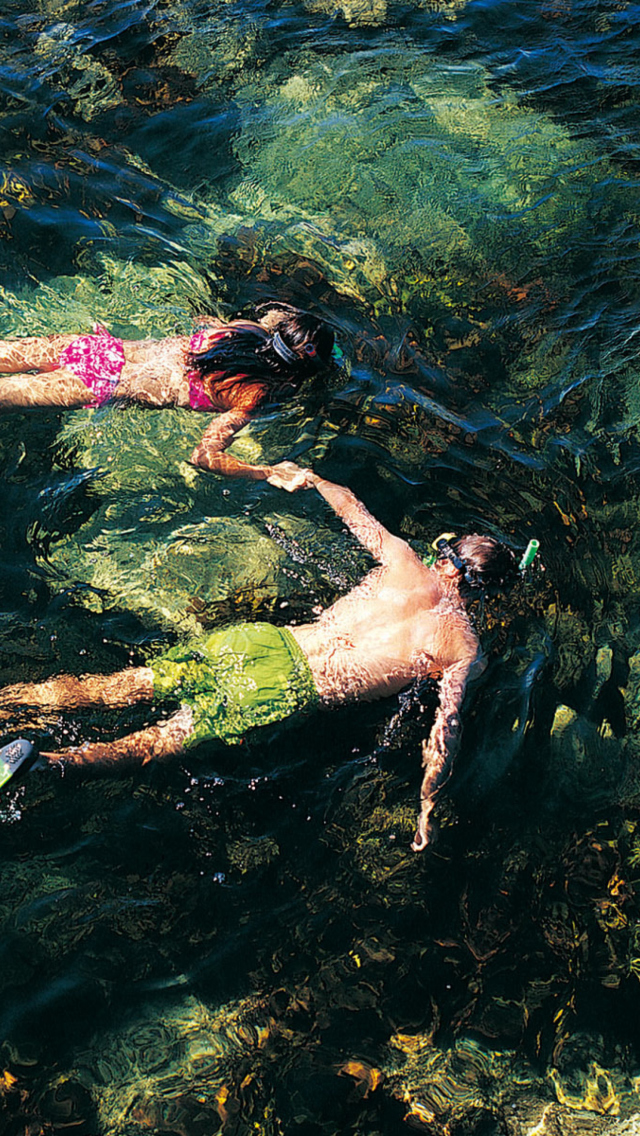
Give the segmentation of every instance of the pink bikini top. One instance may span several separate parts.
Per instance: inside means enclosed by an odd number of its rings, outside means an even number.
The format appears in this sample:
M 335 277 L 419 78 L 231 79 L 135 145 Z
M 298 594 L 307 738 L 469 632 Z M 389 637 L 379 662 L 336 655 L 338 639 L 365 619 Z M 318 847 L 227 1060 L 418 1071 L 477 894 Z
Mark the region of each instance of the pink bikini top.
M 191 410 L 216 411 L 228 409 L 253 410 L 266 396 L 268 389 L 267 384 L 253 382 L 249 384 L 240 381 L 248 377 L 240 373 L 219 382 L 220 404 L 214 403 L 204 389 L 203 378 L 197 370 L 188 371 L 187 377 L 189 384 L 189 403 Z M 190 338 L 189 349 L 191 354 L 199 354 L 208 350 L 217 342 L 233 334 L 233 329 L 221 328 L 204 328 L 194 333 Z M 215 382 L 217 375 L 215 371 L 206 376 Z M 225 372 L 219 372 L 220 380 Z

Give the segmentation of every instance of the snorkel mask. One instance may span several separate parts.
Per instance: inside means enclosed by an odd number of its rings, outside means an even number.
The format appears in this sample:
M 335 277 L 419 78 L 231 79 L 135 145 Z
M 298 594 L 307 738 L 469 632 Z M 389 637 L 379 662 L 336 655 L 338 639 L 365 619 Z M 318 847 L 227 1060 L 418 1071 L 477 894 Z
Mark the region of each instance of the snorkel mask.
M 456 569 L 464 574 L 464 579 L 469 586 L 478 588 L 479 584 L 477 574 L 468 567 L 463 559 L 456 554 L 450 543 L 457 535 L 453 533 L 443 533 L 432 543 L 432 547 L 436 552 L 436 557 L 443 557 L 450 561 Z
M 272 337 L 272 344 L 274 351 L 278 354 L 281 359 L 290 365 L 294 365 L 300 362 L 300 358 L 284 341 L 278 331 L 275 331 Z
M 272 346 L 277 355 L 285 362 L 292 366 L 300 363 L 305 356 L 309 360 L 315 359 L 317 355 L 317 350 L 314 344 L 310 343 L 305 344 L 300 355 L 286 344 L 279 331 L 276 330 L 272 336 Z M 335 342 L 331 354 L 331 361 L 340 368 L 345 365 L 345 354 Z

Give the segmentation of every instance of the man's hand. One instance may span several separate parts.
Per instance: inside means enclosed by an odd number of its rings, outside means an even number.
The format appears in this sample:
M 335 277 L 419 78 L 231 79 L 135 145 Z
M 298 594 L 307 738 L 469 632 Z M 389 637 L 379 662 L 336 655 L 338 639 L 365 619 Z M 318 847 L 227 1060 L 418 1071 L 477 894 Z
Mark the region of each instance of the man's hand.
M 283 461 L 272 467 L 272 471 L 266 478 L 268 483 L 278 488 L 284 489 L 290 492 L 311 487 L 313 474 L 310 470 L 303 468 L 290 461 Z
M 433 806 L 433 802 L 428 802 L 427 807 L 423 806 L 421 810 L 415 835 L 411 847 L 414 852 L 421 852 L 434 842 L 436 831 L 435 823 L 431 817 L 431 813 Z

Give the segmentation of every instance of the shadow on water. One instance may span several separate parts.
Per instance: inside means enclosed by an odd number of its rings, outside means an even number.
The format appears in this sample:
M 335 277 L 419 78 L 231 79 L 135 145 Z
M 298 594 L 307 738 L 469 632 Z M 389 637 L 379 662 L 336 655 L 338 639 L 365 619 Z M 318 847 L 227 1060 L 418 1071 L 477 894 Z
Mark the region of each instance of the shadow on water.
M 0 801 L 1 1132 L 69 1132 L 82 1134 L 369 1133 L 475 1136 L 623 1132 L 638 1122 L 640 940 L 638 936 L 640 629 L 638 617 L 637 148 L 637 8 L 550 0 L 525 8 L 499 3 L 298 0 L 295 4 L 57 5 L 41 0 L 29 6 L 5 3 L 0 25 L 0 248 L 3 336 L 89 330 L 95 320 L 132 339 L 186 332 L 200 312 L 234 313 L 275 297 L 313 309 L 334 325 L 349 365 L 326 386 L 255 420 L 234 445 L 248 461 L 292 457 L 350 485 L 388 527 L 425 548 L 441 530 L 490 531 L 521 551 L 532 535 L 541 539 L 543 564 L 508 602 L 473 613 L 492 661 L 465 704 L 463 749 L 438 802 L 439 840 L 426 856 L 412 854 L 422 744 L 437 700 L 432 688 L 247 738 L 241 747 L 205 746 L 181 763 L 104 771 L 38 767 Z M 156 647 L 242 617 L 301 622 L 359 580 L 371 562 L 316 498 L 194 473 L 186 461 L 204 426 L 200 415 L 113 404 L 98 411 L 6 415 L 0 423 L 1 682 L 142 664 Z M 29 730 L 49 744 L 122 734 L 157 719 L 159 707 L 9 721 L 7 737 Z

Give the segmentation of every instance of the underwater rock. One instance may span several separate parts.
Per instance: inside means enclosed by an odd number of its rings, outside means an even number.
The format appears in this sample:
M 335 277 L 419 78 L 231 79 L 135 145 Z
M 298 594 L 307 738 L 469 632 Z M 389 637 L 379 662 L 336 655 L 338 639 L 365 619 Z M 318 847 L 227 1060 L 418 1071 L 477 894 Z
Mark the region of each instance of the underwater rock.
M 84 53 L 78 43 L 75 26 L 64 23 L 58 23 L 39 35 L 35 45 L 35 52 L 47 65 L 49 82 L 53 81 L 66 91 L 73 103 L 73 110 L 87 122 L 104 112 L 116 108 L 124 101 L 117 83 L 108 69 L 97 59 Z
M 261 114 L 255 115 L 256 92 L 251 83 L 237 92 L 239 104 L 247 107 L 237 145 L 238 158 L 254 182 L 262 187 L 271 210 L 285 217 L 294 207 L 316 216 L 331 215 L 334 237 L 340 241 L 361 236 L 376 242 L 387 268 L 385 293 L 393 308 L 400 297 L 406 307 L 428 298 L 433 310 L 463 303 L 467 282 L 500 255 L 503 271 L 518 276 L 518 261 L 538 244 L 545 257 L 581 207 L 569 171 L 580 147 L 553 121 L 507 100 L 500 102 L 488 88 L 484 71 L 475 65 L 454 70 L 391 43 L 383 56 L 315 60 L 286 77 L 262 103 Z M 465 192 L 466 179 L 477 166 L 478 152 L 485 153 L 490 172 L 479 197 Z M 502 225 L 508 220 L 509 241 L 502 248 Z M 514 242 L 514 223 L 521 227 L 521 241 Z M 431 146 L 414 145 L 419 138 L 431 140 Z M 549 157 L 563 176 L 556 178 Z M 492 214 L 492 226 L 486 226 L 487 213 Z
M 584 360 L 553 337 L 551 350 L 544 328 L 571 266 L 573 232 L 582 220 L 590 227 L 595 208 L 602 223 L 624 212 L 623 181 L 611 174 L 605 206 L 596 196 L 609 171 L 587 141 L 572 138 L 555 117 L 523 104 L 513 92 L 497 95 L 489 72 L 475 62 L 452 67 L 391 31 L 377 50 L 335 55 L 308 45 L 303 54 L 271 49 L 269 18 L 256 11 L 248 21 L 225 3 L 215 3 L 204 14 L 180 3 L 144 16 L 154 66 L 192 77 L 193 94 L 214 89 L 236 104 L 242 117 L 228 176 L 219 179 L 219 154 L 211 147 L 212 179 L 198 179 L 199 200 L 184 198 L 171 214 L 194 225 L 181 239 L 179 260 L 200 265 L 210 278 L 219 274 L 218 242 L 225 236 L 233 242 L 243 230 L 253 233 L 255 256 L 246 269 L 257 279 L 272 268 L 289 274 L 306 263 L 306 270 L 376 313 L 403 312 L 413 316 L 439 358 L 457 359 L 462 373 L 479 366 L 473 359 L 489 340 L 507 362 L 514 385 L 534 390 L 587 368 Z M 44 77 L 73 95 L 75 112 L 87 121 L 109 109 L 119 110 L 122 94 L 107 54 L 88 50 L 73 24 L 60 19 L 41 32 L 36 43 Z M 342 13 L 351 24 L 380 23 L 395 0 L 345 0 Z M 529 309 L 536 320 L 519 320 L 518 342 L 503 350 L 507 311 Z M 464 0 L 425 0 L 424 7 L 453 16 Z M 42 1 L 43 11 L 72 20 L 77 6 Z M 111 248 L 119 239 L 118 226 L 102 223 Z M 119 147 L 127 165 L 137 169 L 144 159 Z M 172 34 L 155 35 L 168 18 Z M 553 277 L 554 289 L 544 281 L 546 268 Z M 168 213 L 173 190 L 165 186 Z M 9 212 L 17 207 L 7 196 Z
M 609 723 L 604 719 L 600 727 L 579 715 L 568 706 L 560 704 L 556 708 L 550 735 L 550 758 L 548 775 L 554 794 L 566 800 L 576 799 L 601 804 L 615 800 L 624 776 L 626 762 L 623 744 L 614 735 Z
M 610 1136 L 632 1130 L 640 1115 L 640 1102 L 634 1082 L 625 1073 L 607 1071 L 593 1061 L 583 1070 L 576 1070 L 567 1079 L 555 1068 L 550 1069 L 546 1077 L 540 1075 L 531 1064 L 514 1052 L 498 1052 L 484 1048 L 472 1038 L 459 1038 L 449 1050 L 438 1049 L 429 1036 L 396 1034 L 391 1040 L 391 1053 L 398 1052 L 383 1069 L 393 1095 L 402 1100 L 407 1108 L 405 1120 L 409 1128 L 433 1136 L 464 1136 L 495 1127 L 509 1136 L 581 1136 L 588 1131 L 591 1136 Z M 612 1126 L 612 1117 L 626 1117 L 620 1125 Z
M 212 15 L 209 37 L 192 31 L 169 43 L 166 65 L 190 68 L 204 86 L 230 82 L 243 122 L 233 145 L 240 170 L 225 180 L 225 195 L 198 202 L 200 217 L 183 235 L 191 260 L 218 276 L 224 292 L 219 243 L 224 238 L 234 250 L 235 266 L 263 279 L 272 270 L 292 276 L 306 264 L 308 272 L 378 313 L 403 311 L 413 315 L 448 358 L 471 347 L 476 355 L 489 335 L 502 337 L 504 320 L 492 325 L 491 306 L 535 309 L 535 328 L 520 318 L 521 336 L 507 354 L 510 374 L 517 387 L 540 388 L 567 372 L 578 372 L 584 362 L 554 337 L 552 350 L 544 334 L 544 313 L 557 303 L 541 280 L 527 280 L 533 260 L 539 272 L 552 263 L 556 290 L 568 268 L 567 233 L 575 227 L 577 214 L 588 213 L 592 188 L 584 173 L 590 158 L 586 142 L 573 140 L 555 119 L 519 104 L 512 95 L 498 100 L 485 71 L 478 65 L 451 68 L 391 39 L 383 53 L 360 53 L 353 58 L 305 55 L 304 63 L 279 55 L 265 64 L 252 27 L 227 26 L 219 11 Z M 378 20 L 377 6 L 365 3 L 350 8 L 352 20 Z M 489 172 L 478 192 L 478 163 Z M 477 284 L 486 298 L 485 311 L 478 310 Z M 613 184 L 611 209 L 618 190 Z
M 594 659 L 595 650 L 590 629 L 583 616 L 570 608 L 559 609 L 557 605 L 551 604 L 545 616 L 548 629 L 556 644 L 556 656 L 554 668 L 554 678 L 557 688 L 562 692 L 565 688 L 577 685 L 582 678 L 586 669 Z
M 247 509 L 244 485 L 207 477 L 190 466 L 166 459 L 168 453 L 187 456 L 203 428 L 202 416 L 176 413 L 128 411 L 83 419 L 83 429 L 60 435 L 67 445 L 73 442 L 76 463 L 106 471 L 94 483 L 95 510 L 78 530 L 51 543 L 42 567 L 55 592 L 75 583 L 77 601 L 97 612 L 124 606 L 149 625 L 194 635 L 217 622 L 216 609 L 233 596 L 237 599 L 235 618 L 243 618 L 242 608 L 253 607 L 243 617 L 258 618 L 261 604 L 291 601 L 291 618 L 301 609 L 312 619 L 312 608 L 352 585 L 368 562 L 363 549 L 352 549 L 349 537 L 336 538 L 330 529 L 319 528 L 309 519 L 265 511 Z M 234 445 L 232 452 L 248 460 L 273 460 L 274 449 L 262 450 L 258 432 Z M 234 602 L 228 605 L 227 619 L 234 618 Z
M 351 27 L 366 26 L 380 26 L 386 21 L 388 10 L 388 0 L 342 0 L 336 5 L 333 0 L 305 0 L 305 6 L 309 11 L 333 14 L 336 10 L 341 12 L 346 23 Z
M 213 1010 L 191 995 L 169 1004 L 163 1009 L 150 1009 L 115 1032 L 96 1037 L 93 1046 L 77 1056 L 74 1066 L 74 1077 L 93 1095 L 102 1131 L 113 1136 L 134 1136 L 138 1133 L 171 1131 L 190 1136 L 193 1132 L 216 1132 L 229 1116 L 239 1112 L 244 1102 L 235 1096 L 234 1087 L 242 1081 L 240 1071 L 244 1065 L 247 1075 L 259 1065 L 262 1053 L 277 1027 L 256 998 L 249 998 Z
M 214 612 L 216 603 L 231 595 L 274 598 L 279 594 L 278 579 L 284 556 L 268 537 L 256 531 L 255 526 L 227 517 L 209 517 L 203 522 L 175 527 L 170 512 L 136 539 L 134 527 L 146 505 L 144 499 L 133 508 L 119 510 L 116 505 L 104 505 L 79 533 L 60 542 L 50 554 L 49 562 L 59 580 L 72 579 L 85 585 L 78 598 L 91 609 L 101 611 L 114 607 L 125 607 L 142 619 L 145 625 L 178 631 L 183 635 L 199 635 L 208 609 Z
M 58 276 L 31 288 L 11 291 L 1 287 L 0 329 L 3 337 L 91 332 L 95 321 L 105 326 L 115 335 L 130 339 L 160 338 L 166 335 L 188 333 L 193 325 L 193 311 L 207 312 L 215 308 L 209 285 L 198 271 L 185 262 L 169 265 L 146 265 L 101 254 L 93 254 L 86 273 L 80 272 L 72 276 Z
M 637 731 L 640 724 L 640 652 L 636 652 L 628 659 L 628 677 L 623 691 L 626 721 L 628 729 L 633 732 Z
M 200 84 L 230 84 L 243 121 L 234 143 L 238 166 L 210 200 L 178 199 L 158 181 L 158 192 L 168 213 L 184 221 L 180 262 L 201 265 L 208 278 L 220 276 L 220 295 L 224 290 L 220 261 L 221 238 L 237 243 L 237 264 L 243 266 L 243 242 L 250 233 L 245 269 L 257 277 L 273 269 L 291 276 L 304 270 L 378 314 L 404 312 L 416 318 L 438 356 L 449 359 L 472 352 L 462 372 L 493 335 L 494 354 L 505 331 L 504 307 L 535 307 L 535 331 L 504 352 L 514 383 L 538 389 L 581 361 L 564 356 L 554 336 L 554 350 L 545 356 L 544 313 L 555 301 L 527 278 L 534 260 L 538 270 L 553 262 L 554 278 L 568 270 L 567 232 L 590 207 L 589 154 L 586 142 L 573 140 L 552 117 L 522 106 L 512 96 L 497 98 L 486 71 L 480 66 L 449 67 L 392 38 L 383 52 L 362 52 L 353 57 L 305 54 L 304 63 L 279 54 L 266 64 L 261 56 L 259 25 L 229 22 L 229 7 L 221 4 L 201 31 L 194 32 L 192 14 L 177 8 L 173 15 L 179 33 L 160 49 L 161 59 L 174 68 L 191 67 Z M 42 34 L 42 52 L 51 54 L 52 67 L 78 66 L 75 80 L 66 83 L 86 119 L 121 97 L 113 77 L 92 72 L 89 57 L 70 42 L 69 25 L 60 24 Z M 175 281 L 180 318 L 184 312 L 180 282 Z M 490 319 L 494 300 L 500 312 L 499 327 Z M 29 314 L 18 330 L 24 333 L 35 322 Z M 136 169 L 141 159 L 129 152 L 126 162 Z M 121 311 L 136 311 L 134 293 Z M 480 184 L 477 175 L 479 162 L 489 173 Z M 487 303 L 478 308 L 478 284 Z M 118 237 L 115 229 L 108 233 L 112 248 Z M 617 190 L 614 182 L 610 193 L 614 209 Z M 93 310 L 90 319 L 103 318 L 103 311 Z
M 253 872 L 262 867 L 268 866 L 279 854 L 279 848 L 276 841 L 268 835 L 259 838 L 246 836 L 238 840 L 229 842 L 226 848 L 230 863 L 241 875 Z
M 617 1116 L 620 1112 L 620 1098 L 614 1087 L 611 1074 L 594 1061 L 583 1071 L 571 1070 L 571 1088 L 563 1083 L 563 1076 L 555 1069 L 550 1070 L 550 1075 L 559 1103 L 566 1105 L 574 1111 L 585 1111 Z M 578 1091 L 571 1091 L 577 1080 L 580 1082 Z
M 609 1116 L 602 1116 L 592 1113 L 585 1114 L 573 1111 L 556 1102 L 549 1102 L 539 1098 L 526 1096 L 510 1107 L 504 1118 L 504 1132 L 509 1136 L 636 1136 L 640 1119 L 640 1113 L 632 1113 L 625 1121 L 617 1121 Z
M 569 707 L 564 705 L 560 705 L 556 708 L 551 733 L 552 737 L 561 737 L 564 731 L 572 727 L 578 718 L 577 713 Z
M 369 26 L 380 26 L 387 21 L 389 10 L 394 8 L 396 0 L 336 0 L 304 0 L 305 7 L 311 12 L 322 12 L 332 16 L 337 12 L 341 13 L 345 21 L 350 27 Z M 440 12 L 450 18 L 455 18 L 456 14 L 467 5 L 468 0 L 418 0 L 416 7 Z
M 613 651 L 610 645 L 607 644 L 597 649 L 595 662 L 596 674 L 592 695 L 593 702 L 597 698 L 606 682 L 611 678 L 613 662 Z
M 55 513 L 40 518 L 38 536 L 42 571 L 56 594 L 73 585 L 75 601 L 97 612 L 124 606 L 150 626 L 190 635 L 231 618 L 257 618 L 276 602 L 291 603 L 291 618 L 313 618 L 312 609 L 355 584 L 370 561 L 367 553 L 350 538 L 316 522 L 327 512 L 319 499 L 306 502 L 303 516 L 292 498 L 245 482 L 220 478 L 195 469 L 186 461 L 210 419 L 205 415 L 177 409 L 150 410 L 137 406 L 110 406 L 95 410 L 79 410 L 66 415 L 56 441 L 59 463 L 87 471 L 82 483 L 83 503 L 74 525 L 58 525 Z M 322 455 L 333 436 L 320 416 L 310 419 L 301 403 L 256 419 L 235 438 L 230 452 L 249 462 L 278 461 L 303 445 L 311 458 Z M 72 490 L 64 510 L 74 512 Z
M 543 1081 L 512 1054 L 492 1052 L 470 1038 L 460 1037 L 449 1051 L 439 1050 L 428 1036 L 396 1034 L 391 1040 L 390 1062 L 382 1070 L 390 1081 L 392 1093 L 406 1104 L 405 1120 L 409 1127 L 421 1132 L 441 1135 L 474 1132 L 484 1124 L 495 1123 L 507 1113 L 506 1103 L 516 1101 L 524 1094 L 543 1087 Z
M 224 18 L 216 17 L 214 12 L 210 19 L 210 28 L 184 35 L 165 57 L 168 63 L 179 70 L 196 76 L 204 91 L 210 91 L 233 78 L 250 73 L 255 65 L 255 59 L 259 49 L 259 34 L 257 26 L 253 21 L 239 21 L 235 23 L 227 17 L 228 7 L 223 5 Z

